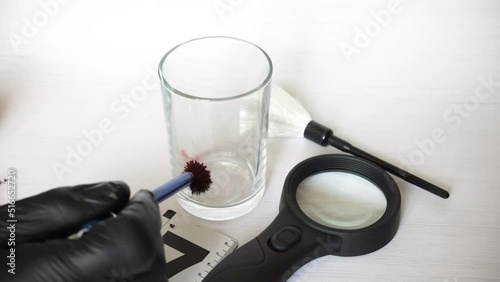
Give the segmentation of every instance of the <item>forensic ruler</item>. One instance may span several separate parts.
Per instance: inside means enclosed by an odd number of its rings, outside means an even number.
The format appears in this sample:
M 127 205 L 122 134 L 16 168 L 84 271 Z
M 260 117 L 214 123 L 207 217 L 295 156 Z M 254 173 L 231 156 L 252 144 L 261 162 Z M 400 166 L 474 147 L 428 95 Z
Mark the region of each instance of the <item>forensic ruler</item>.
M 167 210 L 163 215 L 161 233 L 163 238 L 167 265 L 167 275 L 169 278 L 169 282 L 201 282 L 212 269 L 223 259 L 237 248 L 238 244 L 236 240 L 212 230 L 195 224 L 191 224 L 178 213 L 172 210 Z

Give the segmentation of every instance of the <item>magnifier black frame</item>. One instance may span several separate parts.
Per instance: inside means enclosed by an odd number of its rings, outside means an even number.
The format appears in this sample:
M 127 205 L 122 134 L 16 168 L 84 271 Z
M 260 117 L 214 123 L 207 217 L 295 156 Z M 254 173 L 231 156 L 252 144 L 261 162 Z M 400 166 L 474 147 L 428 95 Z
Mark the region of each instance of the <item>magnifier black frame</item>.
M 331 154 L 329 155 L 322 155 L 310 158 L 296 165 L 289 173 L 285 181 L 280 204 L 280 211 L 284 205 L 289 205 L 292 212 L 302 221 L 312 228 L 325 233 L 339 236 L 343 238 L 342 248 L 337 255 L 342 256 L 355 256 L 369 253 L 377 250 L 387 244 L 394 236 L 399 226 L 399 214 L 401 202 L 400 190 L 391 176 L 381 168 L 370 162 L 350 155 Z M 334 171 L 353 174 L 368 180 L 380 189 L 384 195 L 387 201 L 386 210 L 379 220 L 372 224 L 363 228 L 352 230 L 348 230 L 330 227 L 317 223 L 306 215 L 299 206 L 296 195 L 300 184 L 306 178 L 316 174 Z
M 366 160 L 349 155 L 329 154 L 312 157 L 303 161 L 295 166 L 288 175 L 285 181 L 280 203 L 279 213 L 273 222 L 257 237 L 238 249 L 220 263 L 205 277 L 204 282 L 255 282 L 270 282 L 287 281 L 290 276 L 304 265 L 313 260 L 326 255 L 347 256 L 354 256 L 368 254 L 381 248 L 391 241 L 397 232 L 399 225 L 401 198 L 398 186 L 388 173 L 376 165 Z M 306 178 L 315 174 L 333 171 L 348 173 L 359 176 L 371 182 L 381 190 L 387 201 L 386 211 L 378 221 L 366 227 L 354 230 L 345 230 L 326 226 L 318 223 L 308 217 L 300 208 L 296 198 L 296 192 L 301 182 Z

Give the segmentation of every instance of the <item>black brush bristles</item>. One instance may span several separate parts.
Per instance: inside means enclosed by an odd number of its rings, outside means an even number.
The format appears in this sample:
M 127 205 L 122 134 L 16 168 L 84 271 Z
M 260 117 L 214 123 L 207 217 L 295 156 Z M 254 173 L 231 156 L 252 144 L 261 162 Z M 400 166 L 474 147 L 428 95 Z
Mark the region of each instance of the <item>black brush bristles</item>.
M 194 160 L 190 160 L 192 161 L 188 161 L 184 167 L 184 172 L 188 172 L 193 175 L 193 179 L 190 185 L 191 191 L 195 195 L 199 195 L 208 191 L 212 183 L 210 172 L 204 164 Z

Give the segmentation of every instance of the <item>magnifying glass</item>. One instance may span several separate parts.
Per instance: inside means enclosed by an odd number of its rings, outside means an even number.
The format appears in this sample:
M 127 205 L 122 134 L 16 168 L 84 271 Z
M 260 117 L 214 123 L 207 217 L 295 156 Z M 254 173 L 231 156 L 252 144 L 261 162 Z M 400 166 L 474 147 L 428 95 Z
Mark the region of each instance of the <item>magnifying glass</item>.
M 328 255 L 343 256 L 355 256 L 367 254 L 376 251 L 390 242 L 398 230 L 401 198 L 398 186 L 388 173 L 369 161 L 348 155 L 330 154 L 313 157 L 298 164 L 290 172 L 285 181 L 280 203 L 280 211 L 276 218 L 262 233 L 230 255 L 219 264 L 205 277 L 204 282 L 225 282 L 229 281 L 244 282 L 276 282 L 286 281 L 298 269 L 312 260 Z

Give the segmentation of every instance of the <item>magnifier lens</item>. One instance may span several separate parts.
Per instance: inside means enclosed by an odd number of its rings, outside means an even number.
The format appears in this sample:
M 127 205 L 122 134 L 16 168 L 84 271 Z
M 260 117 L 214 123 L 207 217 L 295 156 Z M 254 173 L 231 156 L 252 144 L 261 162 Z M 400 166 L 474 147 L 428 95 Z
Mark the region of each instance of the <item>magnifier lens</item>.
M 300 208 L 309 218 L 322 225 L 333 228 L 348 230 L 353 230 L 363 228 L 371 225 L 380 219 L 386 210 L 387 205 L 387 201 L 381 190 L 371 182 L 363 178 L 353 174 L 341 172 L 325 172 L 310 176 L 302 181 L 298 187 L 296 197 Z

